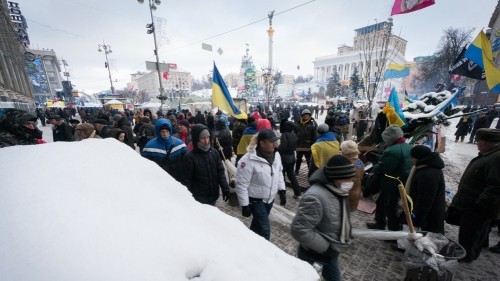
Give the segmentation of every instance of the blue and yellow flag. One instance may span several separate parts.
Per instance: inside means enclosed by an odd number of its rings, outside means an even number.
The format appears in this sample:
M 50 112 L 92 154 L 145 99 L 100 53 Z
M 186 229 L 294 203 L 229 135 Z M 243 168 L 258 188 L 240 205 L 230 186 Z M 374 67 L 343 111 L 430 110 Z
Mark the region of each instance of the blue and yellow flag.
M 246 113 L 238 109 L 234 103 L 225 83 L 220 74 L 214 62 L 213 78 L 212 87 L 212 104 L 218 107 L 222 110 L 227 112 L 229 115 L 233 116 L 238 119 L 247 119 L 248 117 Z
M 492 51 L 490 43 L 485 33 L 482 30 L 475 39 L 470 45 L 464 55 L 467 58 L 475 63 L 485 71 L 486 80 L 488 87 L 491 91 L 496 93 L 500 93 L 500 70 L 497 68 L 495 66 L 492 59 Z
M 396 89 L 393 87 L 387 102 L 382 111 L 384 112 L 388 121 L 389 125 L 397 125 L 401 127 L 407 126 L 406 125 L 406 119 L 403 112 L 400 107 L 399 100 Z
M 392 63 L 388 65 L 386 70 L 384 74 L 384 79 L 397 78 L 401 78 L 409 76 L 409 74 L 410 66 L 408 65 L 392 64 Z

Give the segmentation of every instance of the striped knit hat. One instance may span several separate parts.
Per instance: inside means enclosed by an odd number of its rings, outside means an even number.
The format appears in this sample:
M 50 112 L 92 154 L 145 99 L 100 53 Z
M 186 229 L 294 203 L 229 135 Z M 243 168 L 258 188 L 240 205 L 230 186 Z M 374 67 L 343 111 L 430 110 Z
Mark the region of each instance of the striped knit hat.
M 354 166 L 349 159 L 341 155 L 335 155 L 328 161 L 326 165 L 323 169 L 325 177 L 330 181 L 353 178 L 355 176 L 356 170 Z

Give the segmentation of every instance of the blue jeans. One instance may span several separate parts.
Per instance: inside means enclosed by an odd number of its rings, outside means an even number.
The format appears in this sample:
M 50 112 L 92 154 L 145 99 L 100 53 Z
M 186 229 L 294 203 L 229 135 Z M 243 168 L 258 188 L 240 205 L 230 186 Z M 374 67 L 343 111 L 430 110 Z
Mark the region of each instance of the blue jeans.
M 323 278 L 327 281 L 341 281 L 341 274 L 338 262 L 338 254 L 333 257 L 326 257 L 314 252 L 305 250 L 302 246 L 299 246 L 297 257 L 302 260 L 307 262 L 312 265 L 316 262 L 324 267 L 322 269 L 322 274 Z
M 252 231 L 268 240 L 270 239 L 270 234 L 271 228 L 270 230 L 269 214 L 272 208 L 274 201 L 270 203 L 265 203 L 260 199 L 253 198 L 249 198 L 250 205 L 251 211 L 253 218 L 250 227 Z

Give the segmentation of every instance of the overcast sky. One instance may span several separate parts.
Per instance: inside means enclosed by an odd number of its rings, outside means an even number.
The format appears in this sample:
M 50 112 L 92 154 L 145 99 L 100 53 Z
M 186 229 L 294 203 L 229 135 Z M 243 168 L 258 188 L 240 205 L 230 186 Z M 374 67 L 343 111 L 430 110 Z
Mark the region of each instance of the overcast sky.
M 267 13 L 275 9 L 273 23 L 274 33 L 274 54 L 273 66 L 281 70 L 284 74 L 301 75 L 313 74 L 313 61 L 315 57 L 335 54 L 340 44 L 353 45 L 354 29 L 388 19 L 394 0 L 255 0 L 251 1 L 231 0 L 189 0 L 177 1 L 163 0 L 154 14 L 166 23 L 161 27 L 157 27 L 163 44 L 160 48 L 160 61 L 177 64 L 180 69 L 188 71 L 197 79 L 210 72 L 214 59 L 222 75 L 232 72 L 238 72 L 248 42 L 257 69 L 267 66 L 268 58 Z M 154 61 L 154 50 L 153 36 L 146 34 L 145 26 L 150 20 L 148 5 L 132 0 L 13 0 L 18 2 L 22 11 L 28 22 L 28 31 L 32 48 L 54 49 L 60 59 L 64 58 L 69 65 L 72 83 L 80 90 L 90 94 L 109 88 L 108 74 L 104 66 L 105 54 L 97 52 L 97 45 L 103 42 L 111 46 L 113 51 L 110 55 L 112 75 L 116 88 L 121 89 L 131 80 L 129 74 L 145 70 L 145 60 Z M 430 55 L 435 51 L 443 30 L 449 27 L 462 28 L 476 28 L 474 35 L 481 29 L 487 27 L 497 0 L 437 0 L 435 5 L 413 13 L 394 16 L 393 33 L 408 40 L 406 59 L 411 61 L 415 56 Z M 214 52 L 209 52 L 201 49 L 201 42 L 213 45 Z M 216 54 L 219 47 L 224 51 L 222 55 Z

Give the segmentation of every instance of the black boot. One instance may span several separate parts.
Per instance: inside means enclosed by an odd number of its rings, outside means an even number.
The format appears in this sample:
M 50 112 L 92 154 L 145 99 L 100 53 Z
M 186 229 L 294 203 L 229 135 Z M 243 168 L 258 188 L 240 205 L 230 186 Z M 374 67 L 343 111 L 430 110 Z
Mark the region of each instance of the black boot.
M 367 228 L 370 229 L 374 229 L 385 230 L 385 225 L 377 223 L 378 222 L 374 222 L 372 223 L 366 223 Z

